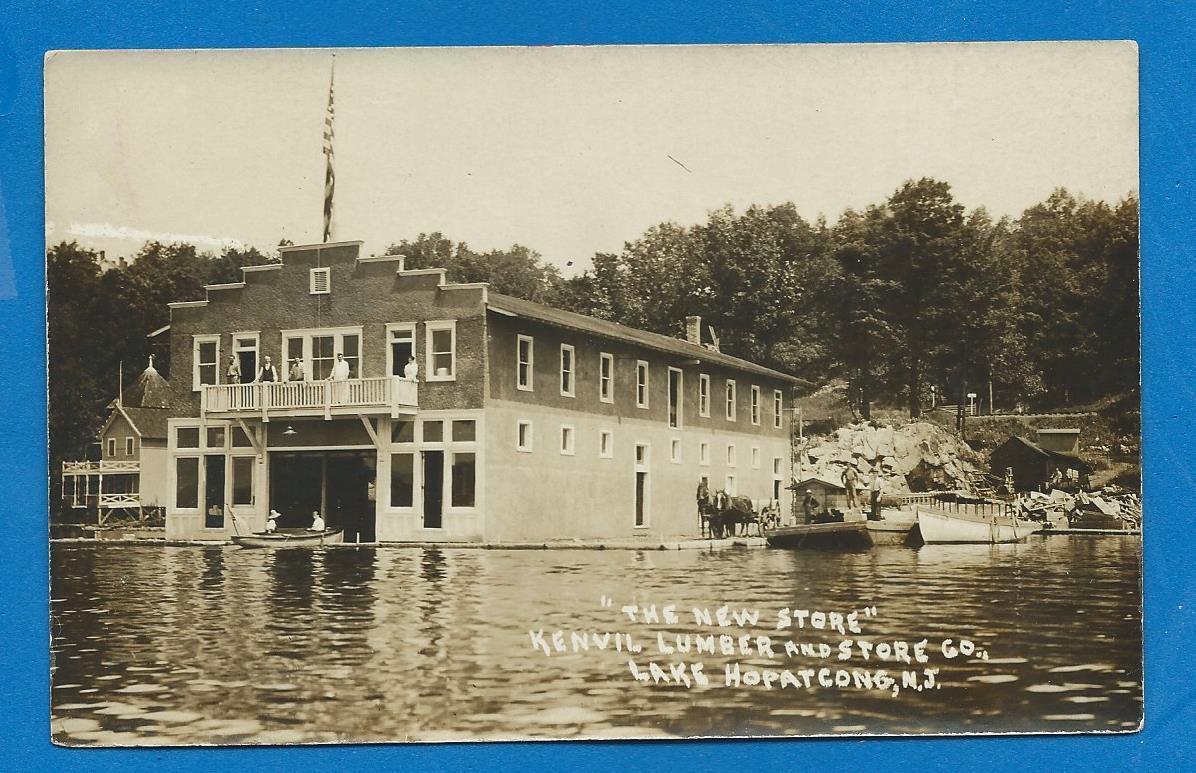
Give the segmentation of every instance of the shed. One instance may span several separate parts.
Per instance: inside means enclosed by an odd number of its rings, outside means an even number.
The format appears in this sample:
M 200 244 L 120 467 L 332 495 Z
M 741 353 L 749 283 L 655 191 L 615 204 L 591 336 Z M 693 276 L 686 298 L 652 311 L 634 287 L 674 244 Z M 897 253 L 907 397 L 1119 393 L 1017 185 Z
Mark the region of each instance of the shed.
M 795 501 L 800 504 L 804 497 L 807 490 L 812 491 L 821 508 L 846 510 L 846 490 L 841 481 L 836 481 L 826 474 L 817 474 L 808 476 L 794 483 L 795 495 Z
M 1075 454 L 1051 450 L 1019 436 L 1012 436 L 990 453 L 990 470 L 995 477 L 1004 478 L 1007 469 L 1012 469 L 1015 489 L 1019 491 L 1038 490 L 1049 480 L 1056 469 L 1060 471 L 1064 479 L 1081 485 L 1091 471 L 1091 467 Z

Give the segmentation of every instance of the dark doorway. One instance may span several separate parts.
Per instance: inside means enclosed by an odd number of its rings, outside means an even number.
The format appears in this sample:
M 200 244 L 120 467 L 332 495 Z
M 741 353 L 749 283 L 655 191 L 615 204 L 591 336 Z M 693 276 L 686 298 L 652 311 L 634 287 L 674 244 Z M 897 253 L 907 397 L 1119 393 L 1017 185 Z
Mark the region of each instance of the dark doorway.
M 205 514 L 205 528 L 224 528 L 225 456 L 221 455 L 205 455 L 205 496 L 204 500 Z
M 328 528 L 344 528 L 345 542 L 371 542 L 376 539 L 375 520 L 375 502 L 370 500 L 369 490 L 375 474 L 375 458 L 373 452 L 345 451 L 311 452 L 270 453 L 270 507 L 280 514 L 278 526 L 288 528 L 305 528 L 311 525 L 313 512 L 320 511 Z
M 254 349 L 247 351 L 241 351 L 238 353 L 241 383 L 248 383 L 255 380 L 257 376 L 257 353 Z
M 305 528 L 311 525 L 313 511 L 325 512 L 322 492 L 323 458 L 320 453 L 270 453 L 270 487 L 269 494 L 270 508 L 279 513 L 278 526 L 282 528 Z
M 645 493 L 647 473 L 643 471 L 636 471 L 635 510 L 635 526 L 645 526 Z
M 342 453 L 337 452 L 326 454 L 326 520 L 329 525 L 344 528 L 344 542 L 375 542 L 375 503 L 369 500 L 369 489 L 375 475 L 373 454 L 350 452 Z
M 423 528 L 442 528 L 444 451 L 423 451 Z

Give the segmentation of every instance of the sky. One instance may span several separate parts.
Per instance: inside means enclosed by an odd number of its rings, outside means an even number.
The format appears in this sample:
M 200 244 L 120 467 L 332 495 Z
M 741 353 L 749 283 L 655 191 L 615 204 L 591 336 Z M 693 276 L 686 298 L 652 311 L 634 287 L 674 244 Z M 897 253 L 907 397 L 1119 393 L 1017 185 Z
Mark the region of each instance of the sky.
M 332 241 L 362 240 L 364 254 L 380 253 L 391 243 L 435 230 L 482 251 L 523 243 L 569 274 L 588 268 L 593 253 L 616 251 L 658 222 L 701 223 L 712 208 L 793 202 L 804 217 L 836 219 L 844 210 L 881 202 L 907 179 L 929 176 L 948 181 L 960 203 L 1013 217 L 1059 188 L 1112 202 L 1138 190 L 1137 49 L 1131 42 L 855 45 L 345 49 L 207 51 L 59 52 L 46 62 L 46 244 L 70 239 L 113 256 L 132 254 L 148 239 L 189 241 L 211 252 L 230 242 L 268 250 L 284 238 L 301 245 L 321 241 L 324 169 L 322 136 L 331 70 L 335 58 L 335 197 Z

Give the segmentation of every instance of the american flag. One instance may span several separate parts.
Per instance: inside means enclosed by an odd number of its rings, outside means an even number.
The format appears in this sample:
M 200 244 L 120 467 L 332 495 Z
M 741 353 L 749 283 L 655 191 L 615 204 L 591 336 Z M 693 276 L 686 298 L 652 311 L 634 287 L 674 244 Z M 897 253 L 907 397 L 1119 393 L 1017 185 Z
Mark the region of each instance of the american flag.
M 335 179 L 333 163 L 333 144 L 334 96 L 334 83 L 335 71 L 333 62 L 333 69 L 330 78 L 329 94 L 323 134 L 323 152 L 326 157 L 326 171 L 324 197 L 324 215 L 323 242 L 328 242 L 330 237 Z

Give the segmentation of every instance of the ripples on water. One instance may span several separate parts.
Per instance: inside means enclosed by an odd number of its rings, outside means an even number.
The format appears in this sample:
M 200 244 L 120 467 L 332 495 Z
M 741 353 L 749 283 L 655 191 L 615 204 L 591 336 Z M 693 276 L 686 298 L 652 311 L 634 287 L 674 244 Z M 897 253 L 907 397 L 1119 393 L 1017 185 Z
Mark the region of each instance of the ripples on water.
M 1120 730 L 1136 728 L 1141 716 L 1140 541 L 1127 538 L 1050 537 L 1020 545 L 889 548 L 856 553 L 738 549 L 722 551 L 518 551 L 412 548 L 257 551 L 228 547 L 182 548 L 55 544 L 53 548 L 53 735 L 63 743 L 128 745 L 433 740 L 492 738 Z M 941 690 L 890 695 L 859 691 L 643 686 L 629 679 L 625 656 L 607 652 L 546 656 L 531 649 L 528 628 L 655 631 L 619 622 L 617 605 L 635 602 L 715 607 L 722 603 L 760 608 L 765 615 L 782 607 L 840 609 L 876 605 L 878 616 L 862 625 L 873 640 L 970 636 L 989 652 L 989 660 L 941 662 Z M 703 655 L 707 672 L 719 686 L 726 657 Z M 616 599 L 613 610 L 598 606 L 602 593 Z

